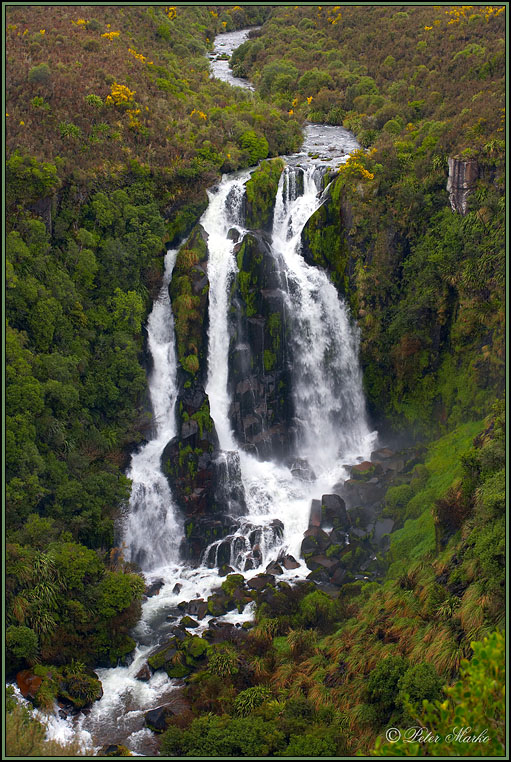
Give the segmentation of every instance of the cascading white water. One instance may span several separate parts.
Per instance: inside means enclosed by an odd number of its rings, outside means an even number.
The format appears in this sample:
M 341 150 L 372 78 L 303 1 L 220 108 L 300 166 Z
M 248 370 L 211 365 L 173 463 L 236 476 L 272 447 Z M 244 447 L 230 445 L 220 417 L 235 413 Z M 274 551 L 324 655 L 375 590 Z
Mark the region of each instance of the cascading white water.
M 358 332 L 350 320 L 347 308 L 325 271 L 308 265 L 301 255 L 301 234 L 305 224 L 321 204 L 321 175 L 314 166 L 300 168 L 287 166 L 281 177 L 275 208 L 273 232 L 273 248 L 275 255 L 281 257 L 285 268 L 288 287 L 286 296 L 290 326 L 293 367 L 293 391 L 296 415 L 299 428 L 299 455 L 307 460 L 316 474 L 331 473 L 334 482 L 340 464 L 348 463 L 365 451 L 374 439 L 367 425 L 360 367 L 358 359 Z M 297 171 L 302 175 L 303 193 L 299 194 L 296 179 Z
M 236 449 L 229 420 L 228 367 L 229 334 L 228 325 L 229 291 L 232 280 L 237 268 L 233 251 L 235 242 L 227 237 L 229 230 L 234 227 L 240 231 L 244 230 L 242 214 L 245 185 L 250 176 L 249 171 L 233 178 L 224 177 L 216 192 L 209 192 L 209 205 L 201 220 L 202 226 L 207 233 L 209 294 L 209 319 L 210 323 L 208 365 L 208 380 L 206 389 L 210 402 L 211 415 L 215 423 L 221 449 L 227 451 Z
M 153 368 L 148 385 L 153 414 L 154 438 L 133 455 L 127 476 L 133 481 L 128 513 L 123 534 L 123 543 L 130 560 L 138 564 L 142 569 L 149 570 L 176 562 L 182 534 L 182 526 L 177 516 L 168 482 L 161 470 L 160 461 L 164 447 L 176 433 L 175 413 L 174 409 L 177 395 L 174 326 L 168 289 L 178 249 L 167 251 L 162 285 L 147 323 L 148 346 L 153 360 Z
M 287 285 L 285 296 L 292 337 L 293 375 L 293 394 L 300 433 L 296 457 L 307 460 L 314 470 L 315 480 L 307 482 L 295 477 L 286 466 L 270 461 L 260 461 L 240 448 L 239 457 L 248 514 L 239 520 L 239 528 L 231 537 L 230 565 L 242 569 L 254 542 L 248 540 L 250 533 L 255 533 L 262 566 L 282 553 L 299 554 L 303 533 L 308 524 L 311 499 L 329 491 L 345 473 L 342 465 L 369 455 L 376 436 L 368 429 L 357 354 L 358 338 L 356 330 L 350 321 L 347 308 L 324 272 L 306 264 L 300 253 L 300 238 L 304 225 L 321 203 L 317 182 L 321 180 L 321 172 L 313 164 L 302 170 L 288 165 L 281 178 L 275 207 L 272 248 Z M 208 235 L 208 262 L 210 319 L 207 393 L 221 448 L 230 450 L 237 449 L 229 418 L 228 361 L 230 338 L 228 325 L 229 293 L 237 266 L 228 232 L 234 225 L 243 233 L 240 215 L 243 186 L 247 179 L 245 175 L 234 179 L 225 176 L 216 191 L 210 194 L 210 206 L 200 222 Z M 215 564 L 221 540 L 207 549 L 203 559 Z M 284 523 L 283 535 L 270 529 L 276 518 Z M 299 170 L 303 175 L 303 192 L 299 193 L 295 176 Z

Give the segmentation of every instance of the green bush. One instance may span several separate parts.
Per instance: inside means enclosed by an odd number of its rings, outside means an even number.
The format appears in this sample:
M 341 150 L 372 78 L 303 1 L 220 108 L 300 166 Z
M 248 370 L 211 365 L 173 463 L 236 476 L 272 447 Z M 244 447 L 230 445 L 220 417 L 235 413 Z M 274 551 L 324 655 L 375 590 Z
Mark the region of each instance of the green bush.
M 30 69 L 28 75 L 28 80 L 30 83 L 37 84 L 48 85 L 51 80 L 51 73 L 49 65 L 46 63 L 42 63 L 35 66 Z

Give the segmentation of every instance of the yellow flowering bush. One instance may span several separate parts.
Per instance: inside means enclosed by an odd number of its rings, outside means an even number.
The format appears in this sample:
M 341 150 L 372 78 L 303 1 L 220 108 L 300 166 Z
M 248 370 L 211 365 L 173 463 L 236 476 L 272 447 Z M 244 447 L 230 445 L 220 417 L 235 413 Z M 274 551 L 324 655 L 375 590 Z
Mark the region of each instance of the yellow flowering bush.
M 207 120 L 207 116 L 203 111 L 195 109 L 192 109 L 194 110 L 190 113 L 190 117 L 193 118 L 194 116 L 198 119 L 206 121 Z
M 118 31 L 114 31 L 110 32 L 107 32 L 101 35 L 102 38 L 105 38 L 111 41 L 116 38 L 120 36 L 120 32 Z
M 151 61 L 147 61 L 147 58 L 143 55 L 139 53 L 138 53 L 132 48 L 128 48 L 128 52 L 135 58 L 141 62 L 144 63 L 148 63 L 146 64 L 150 65 L 154 63 Z
M 349 156 L 348 160 L 339 167 L 339 173 L 347 177 L 360 177 L 367 180 L 374 180 L 374 174 L 365 168 L 362 162 L 366 157 L 367 155 L 361 148 Z
M 134 96 L 136 91 L 132 91 L 126 86 L 114 82 L 111 86 L 111 94 L 106 97 L 105 102 L 109 105 L 122 106 L 133 102 Z
M 177 11 L 175 6 L 165 7 L 165 12 L 170 21 L 175 19 L 177 15 Z

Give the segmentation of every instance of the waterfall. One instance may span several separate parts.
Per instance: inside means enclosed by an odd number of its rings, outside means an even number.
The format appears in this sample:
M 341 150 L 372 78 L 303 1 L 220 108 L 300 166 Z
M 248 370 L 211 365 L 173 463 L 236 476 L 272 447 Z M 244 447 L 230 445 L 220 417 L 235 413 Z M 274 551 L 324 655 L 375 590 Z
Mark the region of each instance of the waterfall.
M 301 233 L 306 222 L 321 204 L 321 175 L 315 167 L 300 168 L 288 166 L 282 174 L 275 207 L 273 234 L 273 248 L 275 255 L 282 258 L 286 274 L 287 290 L 286 298 L 291 331 L 291 347 L 294 381 L 293 392 L 299 436 L 298 455 L 309 463 L 316 474 L 327 471 L 334 473 L 339 462 L 348 463 L 365 451 L 372 438 L 367 423 L 362 386 L 362 378 L 358 357 L 359 333 L 350 320 L 347 306 L 324 271 L 306 264 L 301 254 Z M 299 172 L 303 182 L 297 184 L 295 175 Z
M 138 564 L 145 571 L 177 561 L 182 532 L 168 482 L 161 470 L 160 461 L 164 447 L 176 432 L 174 409 L 177 395 L 175 342 L 174 337 L 174 326 L 168 289 L 177 254 L 177 249 L 166 252 L 162 285 L 147 322 L 147 340 L 153 363 L 153 368 L 148 380 L 148 386 L 153 415 L 153 438 L 133 455 L 127 476 L 132 480 L 132 488 L 123 536 L 123 544 L 127 550 L 128 560 Z
M 209 334 L 208 379 L 206 391 L 210 400 L 210 411 L 216 427 L 221 449 L 226 450 L 236 449 L 228 417 L 230 401 L 227 389 L 228 373 L 228 354 L 230 337 L 228 326 L 229 292 L 232 280 L 236 270 L 236 261 L 233 253 L 234 243 L 228 236 L 230 229 L 243 230 L 243 213 L 244 187 L 250 176 L 250 172 L 246 172 L 234 178 L 224 178 L 216 191 L 209 191 L 209 205 L 201 220 L 202 227 L 207 232 L 208 260 L 208 276 L 210 285 L 209 312 L 210 329 Z
M 313 165 L 303 168 L 288 164 L 281 176 L 275 207 L 272 237 L 272 255 L 277 262 L 290 332 L 293 381 L 292 391 L 298 434 L 294 455 L 296 462 L 310 465 L 313 477 L 305 481 L 292 467 L 269 460 L 260 460 L 239 446 L 232 431 L 229 416 L 231 401 L 228 388 L 229 325 L 230 293 L 237 265 L 229 232 L 233 226 L 243 235 L 243 189 L 249 175 L 225 177 L 210 197 L 210 205 L 200 222 L 207 233 L 210 319 L 207 393 L 222 449 L 238 453 L 248 515 L 238 518 L 238 529 L 229 537 L 215 542 L 207 548 L 202 561 L 212 566 L 225 562 L 242 571 L 267 563 L 286 553 L 299 554 L 304 531 L 308 524 L 311 498 L 331 489 L 346 474 L 342 464 L 356 461 L 357 457 L 368 457 L 375 438 L 367 423 L 358 355 L 358 333 L 350 319 L 348 309 L 325 272 L 306 264 L 300 252 L 300 237 L 305 224 L 322 202 L 320 188 L 323 172 Z
M 171 700 L 178 683 L 157 670 L 146 683 L 136 677 L 155 647 L 165 642 L 181 617 L 180 602 L 206 597 L 222 583 L 217 567 L 226 563 L 250 577 L 287 553 L 299 560 L 302 539 L 309 522 L 311 500 L 332 491 L 336 483 L 347 476 L 343 464 L 369 457 L 375 437 L 366 420 L 357 350 L 358 335 L 347 308 L 324 271 L 308 265 L 301 255 L 301 233 L 307 221 L 323 202 L 321 188 L 324 169 L 302 154 L 289 158 L 279 184 L 268 251 L 276 266 L 279 297 L 284 304 L 287 348 L 291 369 L 290 389 L 296 434 L 289 443 L 290 460 L 262 459 L 245 450 L 237 440 L 230 417 L 229 354 L 233 321 L 241 325 L 241 315 L 233 316 L 232 289 L 238 269 L 234 239 L 245 236 L 244 199 L 249 170 L 225 177 L 209 194 L 209 205 L 201 219 L 208 250 L 209 308 L 208 375 L 206 389 L 220 445 L 217 464 L 226 486 L 219 484 L 215 498 L 232 518 L 231 535 L 215 540 L 204 552 L 200 566 L 193 568 L 180 561 L 179 548 L 183 535 L 182 517 L 173 500 L 172 489 L 159 467 L 163 450 L 177 433 L 175 410 L 178 388 L 173 316 L 168 291 L 177 251 L 167 252 L 162 286 L 147 322 L 147 342 L 154 363 L 147 382 L 154 421 L 151 437 L 132 457 L 128 475 L 132 482 L 132 491 L 121 533 L 127 559 L 141 566 L 147 582 L 159 582 L 159 593 L 143 601 L 141 620 L 133 633 L 138 644 L 129 663 L 97 671 L 105 693 L 88 715 L 65 721 L 54 716 L 55 733 L 63 739 L 73 721 L 75 736 L 97 752 L 104 742 L 125 744 L 134 754 L 155 755 L 154 735 L 144 725 L 144 713 Z M 239 624 L 254 614 L 250 605 L 241 613 L 229 612 L 223 620 Z M 306 578 L 310 570 L 302 562 L 299 568 L 284 571 L 280 579 Z M 338 147 L 352 147 L 353 137 L 338 127 Z M 208 624 L 208 614 L 194 631 L 198 635 Z M 330 160 L 339 164 L 346 154 Z

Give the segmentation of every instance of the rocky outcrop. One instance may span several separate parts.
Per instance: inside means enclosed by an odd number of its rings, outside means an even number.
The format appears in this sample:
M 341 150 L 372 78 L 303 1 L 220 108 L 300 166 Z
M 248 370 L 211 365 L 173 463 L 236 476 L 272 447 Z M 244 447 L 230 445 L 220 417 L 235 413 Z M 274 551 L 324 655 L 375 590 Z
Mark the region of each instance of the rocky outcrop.
M 449 174 L 446 188 L 449 194 L 449 198 L 452 210 L 462 215 L 466 215 L 468 207 L 467 204 L 468 198 L 473 189 L 479 174 L 478 162 L 474 159 L 461 159 L 456 157 L 452 157 L 448 159 Z
M 204 388 L 207 377 L 207 351 L 208 305 L 207 249 L 205 233 L 198 225 L 178 253 L 171 283 L 169 289 L 174 315 L 178 358 L 180 362 L 179 376 L 179 392 L 176 405 L 177 419 L 177 434 L 166 446 L 162 455 L 162 469 L 168 479 L 174 496 L 185 517 L 185 534 L 182 547 L 183 556 L 193 562 L 198 562 L 207 546 L 226 535 L 233 527 L 233 517 L 243 512 L 245 508 L 238 463 L 226 453 L 220 453 L 214 422 L 210 414 L 209 401 Z
M 284 457 L 288 450 L 292 412 L 288 391 L 290 383 L 285 337 L 286 323 L 283 294 L 281 290 L 281 275 L 278 263 L 272 253 L 267 239 L 263 233 L 247 233 L 235 248 L 238 270 L 232 289 L 230 319 L 231 342 L 229 356 L 229 384 L 232 401 L 230 414 L 232 427 L 240 444 L 248 451 L 260 457 Z

